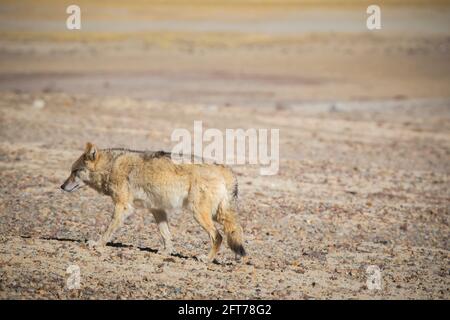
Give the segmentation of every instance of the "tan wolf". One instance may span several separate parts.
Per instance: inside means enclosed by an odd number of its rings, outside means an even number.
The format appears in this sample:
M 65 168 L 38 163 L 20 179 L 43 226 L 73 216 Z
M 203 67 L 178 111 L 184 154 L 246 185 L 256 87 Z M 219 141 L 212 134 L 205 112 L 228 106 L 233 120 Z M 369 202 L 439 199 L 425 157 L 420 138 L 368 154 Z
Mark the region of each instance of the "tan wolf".
M 168 223 L 167 212 L 172 209 L 181 208 L 187 208 L 192 212 L 195 219 L 208 234 L 211 241 L 211 249 L 206 261 L 213 261 L 222 243 L 222 238 L 213 221 L 217 222 L 223 226 L 228 245 L 237 257 L 246 255 L 243 245 L 242 230 L 237 218 L 237 206 L 238 186 L 236 178 L 231 169 L 223 165 L 200 163 L 175 163 L 172 159 L 171 154 L 162 151 L 156 152 L 131 150 L 122 148 L 100 149 L 88 142 L 82 155 L 73 163 L 70 176 L 61 186 L 64 191 L 72 192 L 86 185 L 112 198 L 115 206 L 112 220 L 106 231 L 98 241 L 88 241 L 89 245 L 94 246 L 104 245 L 112 239 L 114 232 L 118 230 L 122 223 L 134 210 L 134 203 L 141 202 L 153 215 L 158 225 L 164 248 L 164 253 L 172 253 L 173 249 Z

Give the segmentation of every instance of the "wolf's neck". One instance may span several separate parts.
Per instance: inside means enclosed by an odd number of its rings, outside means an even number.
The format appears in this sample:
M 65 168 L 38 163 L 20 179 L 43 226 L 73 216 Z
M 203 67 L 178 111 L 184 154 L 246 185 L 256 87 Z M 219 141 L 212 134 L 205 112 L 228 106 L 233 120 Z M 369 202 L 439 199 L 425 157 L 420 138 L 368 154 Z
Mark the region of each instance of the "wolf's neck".
M 113 165 L 113 161 L 111 161 L 111 155 L 106 153 L 101 154 L 95 169 L 94 171 L 91 171 L 91 175 L 89 185 L 97 191 L 104 194 L 109 195 L 111 191 L 108 186 L 110 185 L 109 180 L 111 176 L 112 167 Z

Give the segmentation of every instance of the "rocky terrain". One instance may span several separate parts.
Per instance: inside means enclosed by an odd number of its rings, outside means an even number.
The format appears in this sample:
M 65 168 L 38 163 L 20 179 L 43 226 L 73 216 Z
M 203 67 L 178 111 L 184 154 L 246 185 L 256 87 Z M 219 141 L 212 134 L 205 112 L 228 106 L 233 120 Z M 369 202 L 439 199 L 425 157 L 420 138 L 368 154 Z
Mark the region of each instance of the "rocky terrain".
M 0 298 L 37 299 L 449 299 L 450 121 L 449 7 L 386 9 L 387 27 L 376 35 L 360 29 L 358 8 L 348 9 L 321 8 L 321 19 L 317 20 L 317 10 L 266 5 L 253 12 L 250 6 L 182 8 L 158 5 L 149 13 L 159 23 L 149 23 L 143 11 L 114 2 L 106 11 L 87 10 L 83 32 L 72 34 L 59 25 L 61 8 L 48 5 L 49 10 L 24 10 L 9 1 L 1 5 L 0 74 Z M 96 251 L 88 248 L 84 241 L 96 238 L 107 227 L 112 215 L 112 200 L 85 187 L 76 193 L 63 193 L 59 188 L 88 140 L 102 147 L 126 147 L 135 149 L 170 150 L 174 144 L 170 138 L 175 128 L 185 128 L 192 132 L 194 120 L 202 120 L 204 128 L 275 128 L 280 130 L 280 170 L 275 176 L 261 176 L 256 165 L 234 166 L 240 184 L 239 209 L 249 260 L 236 262 L 231 251 L 224 244 L 215 263 L 205 264 L 197 259 L 209 250 L 209 238 L 187 211 L 173 212 L 169 220 L 177 253 L 169 257 L 162 255 L 158 232 L 152 216 L 141 209 L 131 216 L 109 245 Z M 373 288 L 368 281 L 374 268 L 380 271 L 381 288 Z M 109 11 L 120 21 L 113 28 L 106 24 Z M 72 288 L 73 270 L 79 270 L 79 288 Z M 349 20 L 330 32 L 329 22 Z M 34 28 L 24 21 L 35 21 L 40 28 Z M 414 21 L 414 31 L 407 27 Z
M 448 274 L 450 114 L 449 101 L 398 101 L 353 106 L 344 104 L 320 111 L 298 108 L 256 110 L 231 106 L 212 109 L 201 105 L 172 105 L 139 101 L 134 99 L 77 97 L 60 94 L 35 95 L 2 94 L 1 99 L 1 225 L 1 297 L 6 298 L 299 298 L 449 298 L 449 278 Z M 193 220 L 190 212 L 174 212 L 170 221 L 178 255 L 168 258 L 159 254 L 159 237 L 152 216 L 140 209 L 131 217 L 115 238 L 114 245 L 99 251 L 89 250 L 83 242 L 98 236 L 111 219 L 112 205 L 110 199 L 87 189 L 71 194 L 63 193 L 58 187 L 69 174 L 71 164 L 82 151 L 84 141 L 93 140 L 100 146 L 127 146 L 157 150 L 170 145 L 170 131 L 174 124 L 190 129 L 194 119 L 201 119 L 212 128 L 239 127 L 250 121 L 257 127 L 266 127 L 268 123 L 280 128 L 280 172 L 274 176 L 260 176 L 256 166 L 237 166 L 240 188 L 240 216 L 244 227 L 249 258 L 247 263 L 235 262 L 230 250 L 223 246 L 217 264 L 206 265 L 195 258 L 209 249 L 208 237 Z M 378 265 L 382 272 L 382 290 L 368 290 L 366 269 L 370 265 Z M 68 291 L 66 268 L 74 264 L 81 268 L 81 289 Z M 36 108 L 36 101 L 45 101 L 45 106 Z

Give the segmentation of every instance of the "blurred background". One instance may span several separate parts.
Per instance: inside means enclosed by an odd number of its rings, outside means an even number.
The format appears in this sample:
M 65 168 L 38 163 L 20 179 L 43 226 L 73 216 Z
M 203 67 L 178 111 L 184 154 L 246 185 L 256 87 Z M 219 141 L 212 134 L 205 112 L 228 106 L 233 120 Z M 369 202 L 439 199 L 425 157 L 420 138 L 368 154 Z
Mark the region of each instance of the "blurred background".
M 109 95 L 126 95 L 140 98 L 222 104 L 239 103 L 256 105 L 293 104 L 305 101 L 366 100 L 382 98 L 433 97 L 449 96 L 450 72 L 450 7 L 448 1 L 430 1 L 424 0 L 402 1 L 391 0 L 377 1 L 382 13 L 382 30 L 369 31 L 366 27 L 367 6 L 374 1 L 346 0 L 295 0 L 285 1 L 267 0 L 217 1 L 213 0 L 175 1 L 75 1 L 81 8 L 82 30 L 66 30 L 66 8 L 72 1 L 2 1 L 0 8 L 0 89 L 5 90 L 82 92 Z

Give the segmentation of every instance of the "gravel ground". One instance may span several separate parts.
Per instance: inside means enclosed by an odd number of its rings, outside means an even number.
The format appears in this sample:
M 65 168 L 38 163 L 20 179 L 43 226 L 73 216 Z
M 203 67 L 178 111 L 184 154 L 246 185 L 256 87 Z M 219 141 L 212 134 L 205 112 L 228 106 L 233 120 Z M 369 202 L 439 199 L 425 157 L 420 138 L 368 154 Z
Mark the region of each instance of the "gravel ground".
M 306 299 L 313 298 L 449 298 L 449 256 L 450 100 L 408 100 L 362 103 L 342 103 L 328 106 L 306 104 L 302 107 L 288 108 L 212 107 L 208 105 L 179 105 L 128 98 L 104 98 L 58 94 L 27 94 L 5 93 L 0 95 L 1 114 L 0 145 L 0 235 L 0 298 L 185 298 L 189 299 L 228 298 Z M 203 119 L 204 127 L 233 128 L 250 122 L 256 127 L 267 127 L 268 122 L 280 129 L 280 172 L 274 176 L 260 176 L 255 166 L 236 166 L 240 187 L 240 211 L 249 257 L 248 262 L 236 262 L 225 245 L 218 256 L 218 263 L 207 265 L 195 258 L 208 251 L 208 237 L 193 220 L 190 212 L 174 212 L 170 221 L 177 254 L 169 258 L 159 253 L 160 243 L 152 216 L 138 210 L 118 233 L 110 246 L 97 251 L 88 249 L 83 241 L 97 237 L 111 219 L 112 205 L 110 199 L 86 188 L 74 194 L 63 193 L 58 187 L 69 173 L 70 164 L 83 149 L 83 142 L 95 137 L 97 145 L 159 150 L 171 148 L 170 134 L 173 127 L 192 129 L 194 119 Z M 370 290 L 367 286 L 367 266 L 379 266 L 382 278 L 382 290 Z M 67 286 L 67 269 L 71 264 L 80 267 L 81 287 L 71 291 Z
M 365 26 L 367 4 L 358 0 L 320 1 L 297 0 L 289 1 L 212 1 L 177 2 L 127 1 L 78 1 L 82 11 L 82 31 L 68 31 L 65 27 L 65 3 L 60 1 L 4 1 L 0 5 L 0 299 L 97 299 L 102 298 L 193 299 L 331 299 L 449 299 L 450 141 L 450 6 L 442 1 L 390 1 L 382 2 L 382 30 L 368 31 Z M 170 223 L 177 253 L 169 257 L 160 254 L 160 242 L 154 219 L 141 209 L 129 218 L 108 247 L 90 251 L 84 241 L 97 238 L 112 218 L 112 200 L 86 188 L 70 195 L 58 189 L 88 140 L 102 147 L 124 147 L 136 149 L 169 150 L 175 145 L 169 139 L 174 128 L 185 128 L 192 132 L 194 120 L 203 120 L 203 128 L 280 128 L 280 171 L 274 176 L 260 176 L 258 166 L 235 166 L 240 188 L 239 208 L 249 260 L 237 262 L 225 244 L 213 265 L 197 260 L 209 250 L 209 239 L 188 212 L 171 212 Z M 375 274 L 367 270 L 379 270 L 381 287 L 375 290 L 369 281 Z M 79 270 L 80 288 L 72 288 L 74 271 Z

